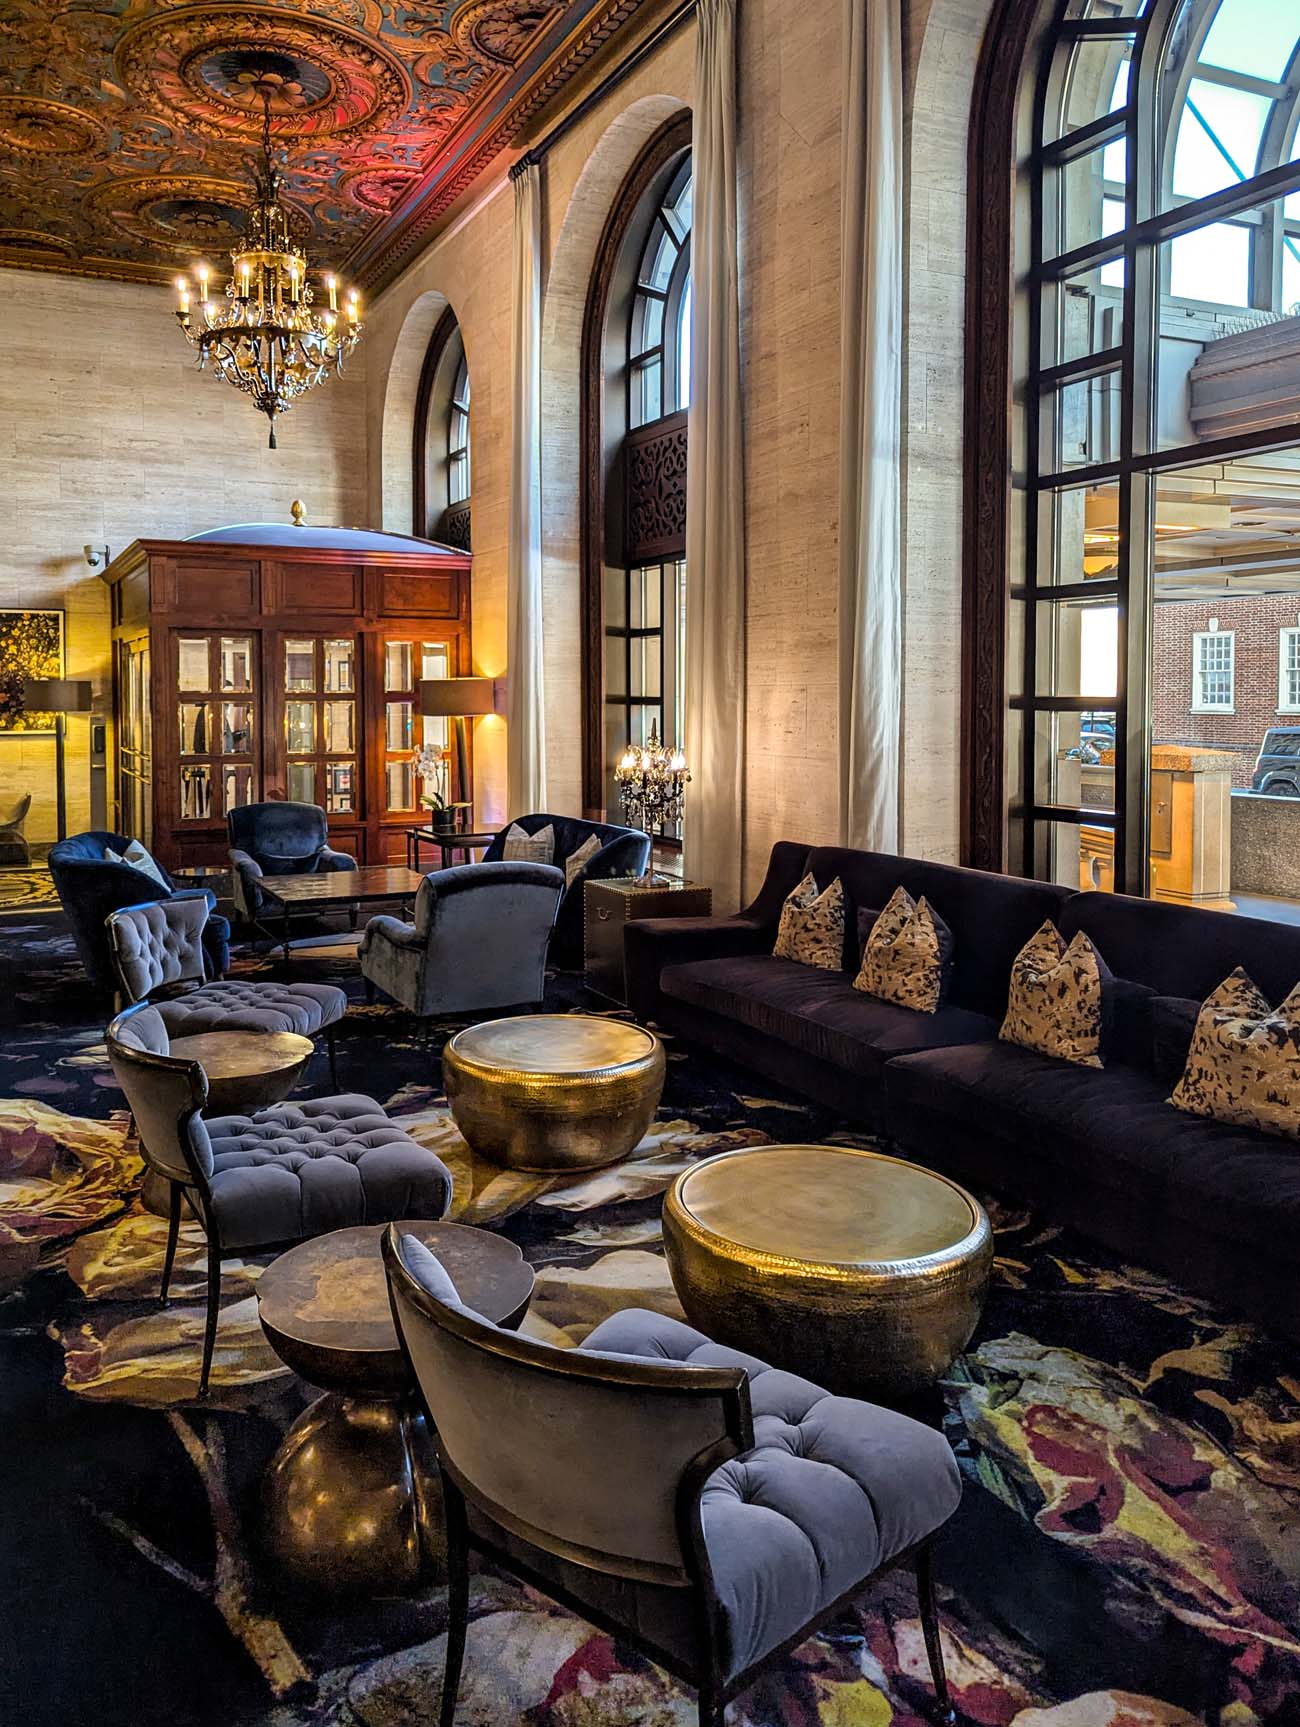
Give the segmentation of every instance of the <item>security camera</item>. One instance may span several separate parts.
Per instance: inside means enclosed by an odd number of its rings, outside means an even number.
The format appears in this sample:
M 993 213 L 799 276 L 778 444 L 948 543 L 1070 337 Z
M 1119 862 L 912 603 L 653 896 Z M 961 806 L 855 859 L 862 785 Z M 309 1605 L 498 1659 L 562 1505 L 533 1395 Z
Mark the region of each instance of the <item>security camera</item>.
M 93 570 L 110 562 L 108 546 L 100 547 L 88 543 L 83 546 L 83 551 L 86 563 Z

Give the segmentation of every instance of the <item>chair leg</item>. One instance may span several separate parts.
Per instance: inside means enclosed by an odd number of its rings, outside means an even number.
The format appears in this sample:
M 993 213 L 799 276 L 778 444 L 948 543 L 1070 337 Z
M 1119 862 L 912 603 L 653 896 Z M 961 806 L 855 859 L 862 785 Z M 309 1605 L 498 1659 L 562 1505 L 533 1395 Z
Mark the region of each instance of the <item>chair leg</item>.
M 202 1361 L 198 1395 L 201 1399 L 208 1395 L 210 1373 L 214 1351 L 220 1303 L 221 1275 L 221 1253 L 219 1245 L 209 1233 L 207 1243 L 207 1300 Z
M 938 1707 L 938 1718 L 944 1727 L 955 1727 L 956 1715 L 952 1705 L 944 1664 L 933 1579 L 931 1554 L 928 1545 L 921 1548 L 917 1554 L 915 1563 L 918 1597 L 924 1639 L 931 1670 Z
M 442 1482 L 445 1513 L 448 1583 L 448 1633 L 439 1727 L 453 1727 L 464 1656 L 468 1621 L 468 1534 L 465 1503 L 461 1493 L 444 1475 Z
M 182 1202 L 182 1189 L 176 1182 L 171 1182 L 169 1186 L 170 1206 L 168 1232 L 159 1301 L 161 1307 L 168 1306 L 168 1294 L 177 1244 Z
M 327 1028 L 326 1035 L 327 1048 L 331 1085 L 336 1095 L 340 1091 L 337 1064 L 336 1028 L 333 1024 Z
M 367 1005 L 373 1004 L 375 997 L 375 993 L 376 987 L 373 979 L 368 976 L 364 976 L 364 989 L 365 1001 Z
M 698 1692 L 698 1717 L 699 1727 L 723 1727 L 724 1721 L 725 1705 L 720 1694 L 708 1685 L 701 1686 Z

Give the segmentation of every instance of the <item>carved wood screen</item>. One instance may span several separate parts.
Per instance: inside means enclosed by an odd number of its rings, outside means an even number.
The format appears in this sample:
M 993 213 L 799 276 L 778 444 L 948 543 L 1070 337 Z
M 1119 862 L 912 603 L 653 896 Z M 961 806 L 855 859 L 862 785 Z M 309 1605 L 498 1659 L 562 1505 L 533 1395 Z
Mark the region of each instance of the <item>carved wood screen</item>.
M 629 432 L 624 444 L 624 560 L 630 567 L 686 554 L 687 411 L 683 410 Z

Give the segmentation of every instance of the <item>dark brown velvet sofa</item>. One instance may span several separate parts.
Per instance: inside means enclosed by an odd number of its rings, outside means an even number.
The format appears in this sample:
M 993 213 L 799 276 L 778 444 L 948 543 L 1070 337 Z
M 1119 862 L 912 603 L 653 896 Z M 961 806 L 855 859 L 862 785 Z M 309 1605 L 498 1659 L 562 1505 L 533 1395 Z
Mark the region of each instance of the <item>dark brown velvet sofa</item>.
M 739 1062 L 894 1139 L 907 1153 L 988 1191 L 1027 1203 L 1202 1294 L 1245 1310 L 1278 1333 L 1300 1338 L 1300 1144 L 1188 1116 L 1166 1102 L 1184 1062 L 1199 1002 L 1239 964 L 1275 1003 L 1300 979 L 1300 927 L 1114 895 L 1072 893 L 1066 888 L 905 858 L 781 842 L 774 848 L 763 887 L 752 905 L 734 918 L 634 921 L 625 934 L 630 1001 L 639 1017 Z M 1092 938 L 1114 977 L 1102 1071 L 1073 1066 L 997 1041 L 1012 957 L 1047 916 L 1067 938 L 1081 928 Z M 953 972 L 945 1003 L 934 1016 L 896 1008 L 853 991 L 860 935 L 900 883 L 916 898 L 924 892 L 955 935 Z M 771 954 L 783 899 L 809 868 L 822 886 L 839 875 L 851 906 L 842 973 L 805 968 Z

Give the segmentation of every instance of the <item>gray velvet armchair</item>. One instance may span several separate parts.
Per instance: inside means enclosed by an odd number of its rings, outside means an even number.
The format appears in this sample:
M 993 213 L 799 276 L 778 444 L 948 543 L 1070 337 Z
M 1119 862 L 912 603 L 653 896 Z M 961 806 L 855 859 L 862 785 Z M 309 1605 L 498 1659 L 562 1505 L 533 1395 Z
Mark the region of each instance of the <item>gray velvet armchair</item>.
M 327 844 L 327 818 L 324 810 L 315 805 L 286 801 L 272 801 L 238 807 L 227 814 L 236 911 L 244 921 L 257 922 L 265 902 L 259 882 L 268 876 L 357 870 L 357 860 L 349 854 L 336 851 Z
M 384 914 L 369 919 L 359 953 L 369 1001 L 376 987 L 420 1017 L 540 1004 L 544 991 L 547 946 L 564 889 L 564 872 L 550 865 L 497 861 L 430 872 L 419 887 L 411 924 Z
M 835 1395 L 796 1375 L 715 1343 L 673 1317 L 628 1308 L 602 1322 L 579 1349 L 563 1349 L 501 1330 L 461 1303 L 447 1271 L 425 1245 L 396 1225 L 384 1232 L 383 1254 L 396 1328 L 436 1438 L 446 1514 L 450 1617 L 440 1727 L 452 1727 L 468 1618 L 468 1558 L 472 1548 L 698 1688 L 700 1727 L 722 1727 L 724 1704 L 836 1614 L 878 1574 L 903 1564 L 915 1566 L 922 1626 L 940 1720 L 953 1722 L 930 1572 L 929 1543 L 960 1503 L 962 1482 L 944 1435 L 893 1410 Z

